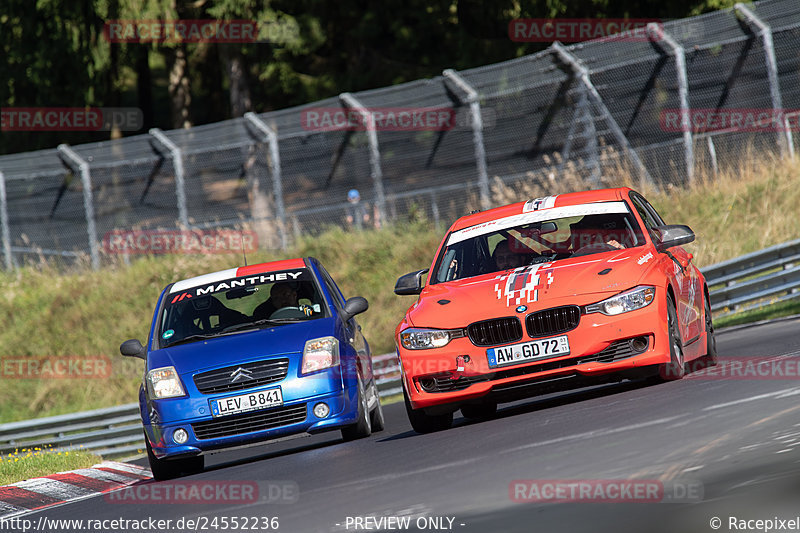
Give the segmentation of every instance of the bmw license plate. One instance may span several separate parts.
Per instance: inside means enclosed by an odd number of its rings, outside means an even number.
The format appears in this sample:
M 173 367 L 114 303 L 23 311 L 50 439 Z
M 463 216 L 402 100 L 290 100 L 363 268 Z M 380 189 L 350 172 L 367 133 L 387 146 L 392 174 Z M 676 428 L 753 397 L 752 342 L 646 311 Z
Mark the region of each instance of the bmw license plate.
M 491 348 L 487 350 L 488 364 L 490 368 L 495 368 L 503 366 L 518 364 L 570 354 L 570 350 L 567 336 L 563 335 L 556 337 L 526 342 L 503 347 Z
M 217 417 L 283 405 L 282 393 L 280 388 L 265 390 L 247 394 L 210 401 L 212 416 Z

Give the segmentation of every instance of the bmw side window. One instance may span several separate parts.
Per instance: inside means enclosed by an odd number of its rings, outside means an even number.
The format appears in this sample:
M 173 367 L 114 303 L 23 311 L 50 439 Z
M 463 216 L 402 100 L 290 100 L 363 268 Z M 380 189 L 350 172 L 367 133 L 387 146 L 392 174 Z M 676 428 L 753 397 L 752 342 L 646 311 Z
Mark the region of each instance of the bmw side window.
M 648 230 L 650 230 L 656 226 L 660 224 L 655 220 L 650 212 L 646 208 L 642 202 L 641 198 L 636 195 L 631 195 L 631 199 L 637 211 L 644 222 Z
M 458 262 L 455 256 L 457 252 L 456 248 L 450 248 L 444 255 L 437 276 L 437 281 L 442 282 L 454 279 Z
M 660 224 L 658 220 L 654 218 L 653 214 L 648 210 L 644 204 L 644 199 L 637 195 L 631 193 L 631 199 L 635 207 L 642 219 L 651 238 L 655 240 L 657 238 L 656 231 L 654 230 L 654 226 L 663 225 L 663 220 Z
M 644 207 L 651 215 L 655 221 L 657 225 L 664 225 L 666 224 L 663 219 L 658 213 L 655 209 L 646 199 L 642 198 L 641 200 Z

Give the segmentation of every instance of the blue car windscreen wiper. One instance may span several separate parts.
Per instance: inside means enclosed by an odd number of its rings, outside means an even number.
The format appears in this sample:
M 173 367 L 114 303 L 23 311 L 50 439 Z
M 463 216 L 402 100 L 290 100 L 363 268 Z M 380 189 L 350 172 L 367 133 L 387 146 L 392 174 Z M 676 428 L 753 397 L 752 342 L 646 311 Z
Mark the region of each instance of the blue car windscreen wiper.
M 292 318 L 285 318 L 281 319 L 261 319 L 249 322 L 232 325 L 222 329 L 220 333 L 227 333 L 247 329 L 251 329 L 266 326 L 279 325 L 304 321 L 306 319 Z
M 204 334 L 195 334 L 184 337 L 176 340 L 163 346 L 165 348 L 178 345 L 187 342 L 192 342 L 198 340 L 206 339 L 215 337 L 219 335 L 219 333 L 208 333 Z

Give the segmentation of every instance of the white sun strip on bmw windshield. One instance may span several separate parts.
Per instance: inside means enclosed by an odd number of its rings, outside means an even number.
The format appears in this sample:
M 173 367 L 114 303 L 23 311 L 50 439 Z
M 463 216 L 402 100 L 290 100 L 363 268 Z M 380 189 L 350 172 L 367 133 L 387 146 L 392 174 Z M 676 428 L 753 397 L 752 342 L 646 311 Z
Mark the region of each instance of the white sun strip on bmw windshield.
M 211 284 L 236 277 L 237 275 L 238 267 L 229 269 L 213 273 L 207 274 L 184 280 L 174 283 L 169 294 L 182 291 L 197 286 L 203 286 Z
M 449 246 L 474 237 L 488 234 L 526 224 L 565 218 L 590 215 L 628 213 L 627 205 L 622 201 L 596 203 L 558 207 L 533 211 L 494 220 L 459 230 L 452 233 L 449 238 L 447 244 Z

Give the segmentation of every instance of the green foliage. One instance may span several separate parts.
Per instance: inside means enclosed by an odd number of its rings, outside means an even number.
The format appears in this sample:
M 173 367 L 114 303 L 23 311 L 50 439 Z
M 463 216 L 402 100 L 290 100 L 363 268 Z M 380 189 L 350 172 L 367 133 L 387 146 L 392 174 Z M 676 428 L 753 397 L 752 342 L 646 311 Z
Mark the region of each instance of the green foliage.
M 151 127 L 172 128 L 168 109 L 172 104 L 168 90 L 169 68 L 176 43 L 109 43 L 102 33 L 107 20 L 252 19 L 259 23 L 260 35 L 257 43 L 230 44 L 216 43 L 182 44 L 188 55 L 187 75 L 191 81 L 190 115 L 197 124 L 231 118 L 227 60 L 233 53 L 242 60 L 254 110 L 261 112 L 300 104 L 349 91 L 369 89 L 439 75 L 444 68 L 465 69 L 518 57 L 545 48 L 547 43 L 515 43 L 507 37 L 508 22 L 517 17 L 583 17 L 678 18 L 732 6 L 736 0 L 677 0 L 669 3 L 652 0 L 532 0 L 524 3 L 513 0 L 388 0 L 370 5 L 354 0 L 210 0 L 202 2 L 183 0 L 89 0 L 77 3 L 64 0 L 5 0 L 0 15 L 0 51 L 5 59 L 0 64 L 0 107 L 58 106 L 69 107 L 128 105 L 141 108 L 145 117 L 144 131 Z M 3 136 L 1 154 L 109 138 L 109 133 L 11 133 Z

